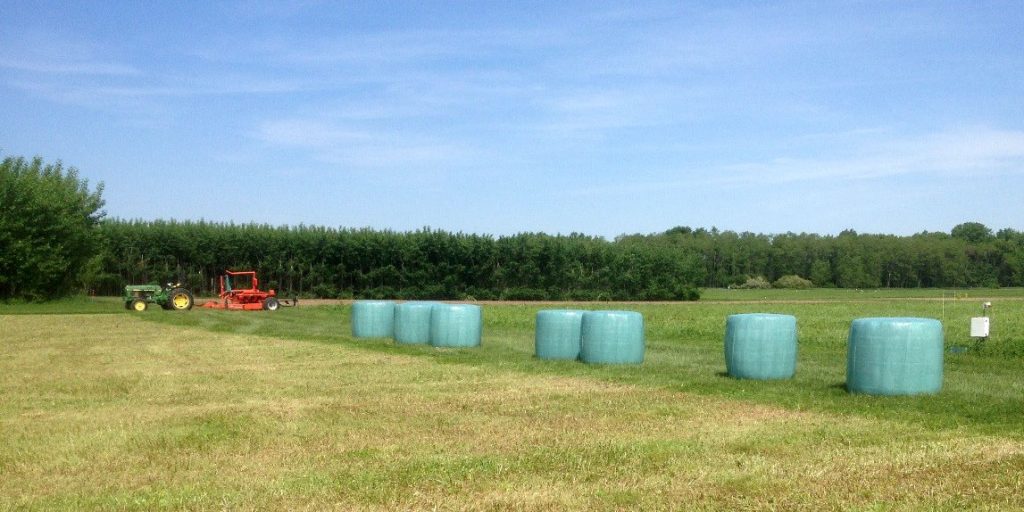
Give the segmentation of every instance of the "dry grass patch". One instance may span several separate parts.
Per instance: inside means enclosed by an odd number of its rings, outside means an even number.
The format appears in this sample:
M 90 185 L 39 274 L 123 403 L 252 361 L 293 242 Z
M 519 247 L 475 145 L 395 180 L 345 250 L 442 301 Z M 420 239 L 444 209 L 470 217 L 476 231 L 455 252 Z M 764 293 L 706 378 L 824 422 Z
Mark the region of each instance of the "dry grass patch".
M 0 508 L 247 509 L 277 508 L 359 510 L 422 509 L 509 510 L 588 509 L 885 508 L 1018 508 L 1024 506 L 1024 447 L 1020 441 L 962 431 L 930 432 L 905 423 L 806 412 L 581 378 L 531 375 L 332 345 L 160 326 L 121 315 L 3 317 L 4 335 L 0 348 L 0 472 Z

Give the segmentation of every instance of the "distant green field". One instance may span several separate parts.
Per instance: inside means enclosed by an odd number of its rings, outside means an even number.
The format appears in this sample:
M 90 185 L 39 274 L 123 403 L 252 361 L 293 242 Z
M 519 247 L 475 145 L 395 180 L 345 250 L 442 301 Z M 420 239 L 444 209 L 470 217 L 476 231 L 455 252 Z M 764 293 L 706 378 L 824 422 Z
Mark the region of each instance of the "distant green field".
M 116 300 L 68 302 L 44 312 L 104 311 L 107 315 L 0 315 L 4 331 L 0 352 L 0 509 L 368 509 L 570 510 L 781 509 L 1022 509 L 1024 500 L 1024 297 L 1007 290 L 958 292 L 957 297 L 904 297 L 868 291 L 846 298 L 847 291 L 783 292 L 757 298 L 753 290 L 707 290 L 704 302 L 671 304 L 581 304 L 588 309 L 632 309 L 644 313 L 648 348 L 644 365 L 598 366 L 533 358 L 533 318 L 540 305 L 486 305 L 483 347 L 462 350 L 398 345 L 386 339 L 357 340 L 350 337 L 349 306 L 302 307 L 269 313 L 203 310 L 126 312 Z M 947 348 L 944 388 L 937 396 L 876 397 L 848 395 L 844 388 L 846 335 L 851 319 L 869 316 L 923 316 L 944 321 Z M 722 347 L 726 315 L 746 312 L 784 312 L 798 316 L 800 352 L 796 379 L 782 382 L 741 381 L 726 377 Z M 967 337 L 968 319 L 980 313 L 980 300 L 992 300 L 993 337 L 981 344 Z M 31 306 L 7 306 L 1 313 L 44 311 Z
M 702 290 L 701 300 L 710 301 L 746 301 L 771 300 L 794 301 L 819 300 L 856 301 L 911 298 L 916 299 L 951 300 L 981 300 L 997 298 L 1005 298 L 1024 300 L 1024 289 L 1018 288 L 929 289 L 913 288 L 869 289 L 865 290 L 853 289 L 818 288 L 802 290 L 768 289 L 764 290 L 711 288 Z
M 0 315 L 49 314 L 100 314 L 118 312 L 117 306 L 123 306 L 121 299 L 114 297 L 105 297 L 101 298 L 78 296 L 52 301 L 35 303 L 31 302 L 9 303 L 0 302 Z

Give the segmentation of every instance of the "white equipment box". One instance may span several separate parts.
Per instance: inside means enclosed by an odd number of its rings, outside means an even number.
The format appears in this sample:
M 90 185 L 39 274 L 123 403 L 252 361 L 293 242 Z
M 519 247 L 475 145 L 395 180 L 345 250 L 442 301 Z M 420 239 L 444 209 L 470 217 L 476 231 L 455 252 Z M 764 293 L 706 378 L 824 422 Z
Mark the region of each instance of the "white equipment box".
M 989 317 L 971 317 L 970 332 L 970 337 L 988 337 L 990 329 Z

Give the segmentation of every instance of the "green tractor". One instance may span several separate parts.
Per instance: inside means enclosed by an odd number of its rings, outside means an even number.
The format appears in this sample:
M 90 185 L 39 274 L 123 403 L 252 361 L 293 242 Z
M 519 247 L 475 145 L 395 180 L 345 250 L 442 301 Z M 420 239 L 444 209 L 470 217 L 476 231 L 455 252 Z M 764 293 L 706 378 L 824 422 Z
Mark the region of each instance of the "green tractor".
M 168 283 L 166 287 L 161 287 L 157 285 L 126 285 L 123 298 L 125 307 L 127 309 L 139 312 L 145 311 L 150 303 L 159 304 L 164 310 L 190 310 L 194 304 L 194 297 L 188 289 L 182 287 L 180 283 Z

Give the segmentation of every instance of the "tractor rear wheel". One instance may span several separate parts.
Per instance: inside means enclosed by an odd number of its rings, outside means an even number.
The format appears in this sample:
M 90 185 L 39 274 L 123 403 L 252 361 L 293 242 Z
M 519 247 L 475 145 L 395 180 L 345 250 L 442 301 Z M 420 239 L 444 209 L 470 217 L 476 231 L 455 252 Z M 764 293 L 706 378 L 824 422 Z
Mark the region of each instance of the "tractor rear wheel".
M 169 294 L 169 302 L 168 300 L 169 309 L 178 310 L 190 310 L 194 304 L 194 297 L 189 290 L 182 288 L 173 288 Z
M 133 299 L 130 304 L 130 310 L 138 312 L 142 312 L 146 310 L 148 306 L 146 301 L 143 299 Z
M 279 301 L 273 297 L 269 297 L 264 300 L 263 305 L 263 309 L 269 311 L 276 311 L 279 307 Z

